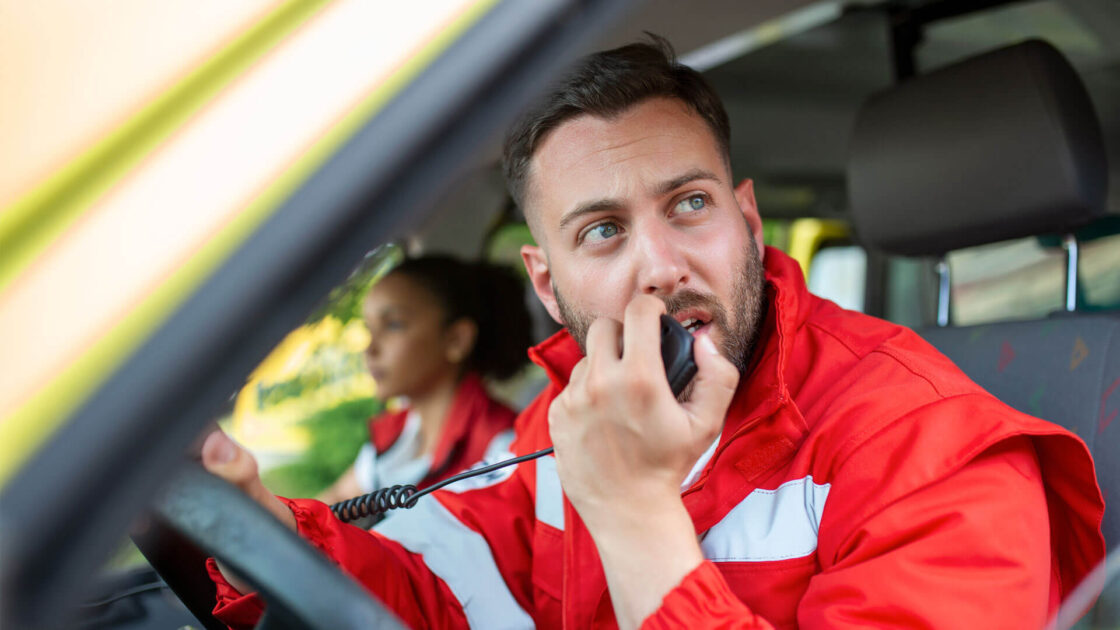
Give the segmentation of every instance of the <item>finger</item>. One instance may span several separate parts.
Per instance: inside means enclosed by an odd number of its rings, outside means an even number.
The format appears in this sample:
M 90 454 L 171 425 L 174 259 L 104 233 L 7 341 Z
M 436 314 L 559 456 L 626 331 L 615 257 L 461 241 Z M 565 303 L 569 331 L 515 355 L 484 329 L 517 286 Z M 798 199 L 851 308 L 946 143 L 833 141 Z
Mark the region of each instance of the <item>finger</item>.
M 584 357 L 579 360 L 573 368 L 569 376 L 568 382 L 570 387 L 572 383 L 582 382 L 586 377 L 589 367 L 589 361 L 587 357 Z
M 219 429 L 208 435 L 202 445 L 201 450 L 202 463 L 209 472 L 246 491 L 250 488 L 254 481 L 259 481 L 257 465 L 254 457 Z
M 683 406 L 695 423 L 700 423 L 696 428 L 706 440 L 712 439 L 722 427 L 723 421 L 732 398 L 737 388 L 740 377 L 738 369 L 719 352 L 708 333 L 697 335 L 694 349 L 694 359 L 697 365 L 697 373 L 693 381 L 692 397 Z
M 620 341 L 622 333 L 622 326 L 618 321 L 608 318 L 599 318 L 592 323 L 587 333 L 586 344 L 587 358 L 589 362 L 589 369 L 595 370 L 618 361 L 621 355 Z
M 566 388 L 549 404 L 548 417 L 548 426 L 552 437 L 554 428 L 561 423 L 558 419 L 564 417 L 574 391 L 579 391 L 582 387 L 588 371 L 588 361 L 586 357 L 579 360 L 573 368 Z
M 549 406 L 547 415 L 548 423 L 549 437 L 554 449 L 560 436 L 561 438 L 565 423 L 564 421 L 565 413 L 564 406 L 566 401 L 561 397 L 556 397 Z
M 623 358 L 629 362 L 633 361 L 638 365 L 661 366 L 660 329 L 660 315 L 665 313 L 665 303 L 651 295 L 641 295 L 632 299 L 625 309 L 623 332 Z
M 264 486 L 259 475 L 257 463 L 253 455 L 230 438 L 222 430 L 216 430 L 209 435 L 202 444 L 201 453 L 203 465 L 211 473 L 238 487 L 293 531 L 297 529 L 295 519 L 286 504 Z

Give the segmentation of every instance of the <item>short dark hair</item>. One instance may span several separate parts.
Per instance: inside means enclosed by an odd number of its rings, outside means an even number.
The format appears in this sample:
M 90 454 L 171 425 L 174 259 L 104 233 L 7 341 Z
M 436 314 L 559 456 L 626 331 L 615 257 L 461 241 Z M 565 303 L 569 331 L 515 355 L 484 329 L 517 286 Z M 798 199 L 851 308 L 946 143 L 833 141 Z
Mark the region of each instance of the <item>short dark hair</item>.
M 515 202 L 524 210 L 525 186 L 531 159 L 548 134 L 569 119 L 585 114 L 607 118 L 616 116 L 642 101 L 657 97 L 675 98 L 685 104 L 708 124 L 728 164 L 730 148 L 730 123 L 720 98 L 699 72 L 677 62 L 673 48 L 666 39 L 647 33 L 649 41 L 636 43 L 586 56 L 559 80 L 548 94 L 529 109 L 507 133 L 503 153 L 503 167 L 508 189 Z
M 472 350 L 464 362 L 464 368 L 500 380 L 513 376 L 528 362 L 527 351 L 532 344 L 532 321 L 526 305 L 524 284 L 512 268 L 484 262 L 468 262 L 443 254 L 406 259 L 389 274 L 404 276 L 429 293 L 442 310 L 444 326 L 463 318 L 473 321 L 477 327 L 477 335 Z

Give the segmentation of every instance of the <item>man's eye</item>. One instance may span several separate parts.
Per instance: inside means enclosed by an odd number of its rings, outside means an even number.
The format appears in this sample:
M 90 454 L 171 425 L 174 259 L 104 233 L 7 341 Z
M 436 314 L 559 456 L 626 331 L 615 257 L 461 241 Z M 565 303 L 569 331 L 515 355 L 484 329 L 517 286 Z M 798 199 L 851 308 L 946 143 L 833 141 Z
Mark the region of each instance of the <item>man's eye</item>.
M 707 205 L 707 195 L 702 194 L 698 194 L 685 198 L 678 202 L 674 208 L 674 212 L 677 214 L 689 213 L 704 209 Z
M 617 224 L 611 223 L 602 223 L 589 229 L 585 234 L 584 241 L 589 242 L 601 242 L 610 239 L 618 234 L 619 228 Z

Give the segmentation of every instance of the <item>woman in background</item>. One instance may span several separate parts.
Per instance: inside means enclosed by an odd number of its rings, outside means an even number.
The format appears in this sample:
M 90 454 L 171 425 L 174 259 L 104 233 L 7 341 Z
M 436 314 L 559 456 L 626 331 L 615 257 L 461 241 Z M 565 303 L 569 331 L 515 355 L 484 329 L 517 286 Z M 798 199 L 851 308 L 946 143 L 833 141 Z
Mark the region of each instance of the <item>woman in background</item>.
M 371 336 L 365 360 L 383 401 L 397 396 L 407 399 L 404 409 L 379 415 L 370 421 L 371 440 L 363 446 L 352 467 L 318 497 L 322 502 L 333 503 L 395 484 L 411 484 L 423 488 L 462 471 L 491 453 L 504 452 L 511 439 L 515 411 L 489 397 L 482 378 L 504 379 L 516 374 L 527 361 L 527 349 L 531 343 L 531 323 L 521 282 L 512 270 L 483 263 L 466 263 L 443 255 L 406 260 L 373 286 L 363 303 L 363 316 Z

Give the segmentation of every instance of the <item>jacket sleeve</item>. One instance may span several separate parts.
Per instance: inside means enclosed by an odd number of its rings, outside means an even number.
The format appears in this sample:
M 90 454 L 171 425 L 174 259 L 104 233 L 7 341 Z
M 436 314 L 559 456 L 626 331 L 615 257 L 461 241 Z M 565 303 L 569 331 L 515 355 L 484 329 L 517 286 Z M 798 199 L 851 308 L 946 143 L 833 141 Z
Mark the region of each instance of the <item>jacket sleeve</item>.
M 413 628 L 447 628 L 484 627 L 486 619 L 510 620 L 510 626 L 530 627 L 530 548 L 533 507 L 520 467 L 504 469 L 481 478 L 468 479 L 420 499 L 414 508 L 392 513 L 372 533 L 338 521 L 324 504 L 313 500 L 286 500 L 295 515 L 299 534 L 317 547 Z M 215 616 L 232 627 L 250 627 L 258 620 L 262 607 L 257 595 L 242 595 L 229 586 L 211 561 L 208 568 L 219 589 Z
M 1044 626 L 1051 603 L 1052 575 L 1047 507 L 1038 460 L 1029 438 L 1019 437 L 1000 442 L 944 478 L 904 494 L 848 528 L 837 528 L 836 541 L 826 542 L 823 523 L 818 560 L 823 570 L 812 578 L 798 608 L 797 621 L 802 629 L 887 627 L 896 628 L 1039 628 Z M 771 628 L 735 597 L 718 572 L 717 566 L 705 561 L 663 599 L 662 608 L 645 620 L 642 628 Z
M 670 630 L 680 628 L 711 628 L 751 630 L 772 630 L 773 625 L 755 614 L 735 596 L 714 563 L 705 561 L 684 577 L 681 583 L 663 598 L 661 608 L 642 622 L 641 630 Z

